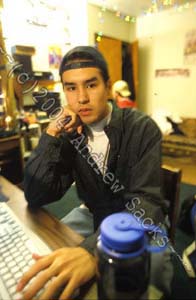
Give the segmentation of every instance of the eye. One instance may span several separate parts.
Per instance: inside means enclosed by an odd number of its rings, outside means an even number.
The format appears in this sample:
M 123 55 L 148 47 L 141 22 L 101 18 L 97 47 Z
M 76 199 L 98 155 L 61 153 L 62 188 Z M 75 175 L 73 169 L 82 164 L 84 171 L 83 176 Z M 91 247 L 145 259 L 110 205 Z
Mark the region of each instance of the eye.
M 88 85 L 87 83 L 87 88 L 90 89 L 91 89 L 97 86 L 97 84 L 95 83 L 89 83 Z
M 77 88 L 74 86 L 65 86 L 65 90 L 68 91 L 73 91 Z

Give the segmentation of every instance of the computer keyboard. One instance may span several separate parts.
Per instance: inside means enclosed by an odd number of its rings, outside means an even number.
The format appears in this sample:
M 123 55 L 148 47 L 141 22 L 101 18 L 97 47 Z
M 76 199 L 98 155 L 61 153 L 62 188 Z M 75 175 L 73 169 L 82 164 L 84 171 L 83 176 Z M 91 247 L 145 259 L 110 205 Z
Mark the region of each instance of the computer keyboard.
M 51 251 L 47 245 L 32 231 L 26 227 L 24 225 L 9 207 L 6 203 L 0 203 L 0 300 L 14 300 L 22 298 L 16 293 L 16 286 L 23 273 L 27 271 L 31 265 L 35 262 L 32 258 L 32 253 L 36 253 L 42 255 L 50 253 Z

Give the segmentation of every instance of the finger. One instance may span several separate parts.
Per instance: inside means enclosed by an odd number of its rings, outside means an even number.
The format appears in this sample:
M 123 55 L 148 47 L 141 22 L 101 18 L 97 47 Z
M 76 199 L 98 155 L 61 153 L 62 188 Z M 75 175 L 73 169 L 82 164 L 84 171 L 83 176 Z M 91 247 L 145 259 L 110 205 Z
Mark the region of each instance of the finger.
M 46 289 L 45 290 L 41 295 L 39 298 L 39 300 L 51 299 L 52 298 L 57 298 L 62 291 L 62 289 L 64 289 L 66 284 L 68 280 L 68 272 L 66 275 L 64 271 L 64 274 L 58 276 L 53 278 L 49 284 L 48 284 Z
M 24 274 L 18 283 L 17 286 L 16 290 L 19 292 L 23 289 L 28 282 L 38 273 L 42 270 L 46 268 L 50 265 L 50 258 L 48 257 L 44 257 L 44 258 L 39 260 L 25 273 Z
M 65 130 L 67 131 L 66 132 L 70 133 L 73 132 L 74 129 L 73 128 L 69 128 Z
M 59 118 L 61 119 L 57 120 L 56 124 L 56 128 L 61 131 L 63 130 L 63 129 L 67 131 L 67 129 L 68 129 L 74 126 L 75 123 L 74 118 L 75 117 L 73 117 L 69 115 L 68 117 L 67 115 L 67 118 L 69 117 L 69 119 L 64 118 Z
M 39 254 L 35 253 L 34 254 L 33 252 L 32 257 L 34 260 L 38 260 L 44 257 L 45 256 L 40 256 Z
M 78 280 L 74 277 L 72 277 L 70 281 L 67 284 L 64 290 L 61 295 L 60 294 L 59 300 L 68 300 L 66 299 L 71 298 L 72 294 L 73 294 L 75 289 L 79 287 L 76 283 L 77 281 Z
M 70 115 L 65 116 L 62 120 L 61 118 L 61 123 L 62 127 L 64 127 L 68 124 L 72 123 L 72 118 L 74 118 Z
M 52 276 L 49 272 L 45 271 L 43 271 L 39 273 L 36 278 L 34 278 L 32 282 L 30 282 L 29 286 L 25 289 L 23 291 L 23 299 L 27 300 L 32 299 L 33 299 L 36 294 L 41 290 L 52 277 Z
M 70 122 L 68 122 L 65 126 L 64 124 L 64 128 L 66 131 L 70 128 L 74 128 L 76 123 L 76 118 L 72 118 Z
M 77 129 L 78 134 L 81 134 L 82 132 L 82 126 L 78 126 Z
M 59 116 L 63 116 L 65 119 L 68 115 L 69 116 L 74 112 L 71 110 L 66 106 L 64 107 L 62 107 L 61 114 L 60 112 Z
M 61 118 L 56 121 L 56 126 L 58 130 L 62 130 L 64 127 L 64 118 L 61 117 Z

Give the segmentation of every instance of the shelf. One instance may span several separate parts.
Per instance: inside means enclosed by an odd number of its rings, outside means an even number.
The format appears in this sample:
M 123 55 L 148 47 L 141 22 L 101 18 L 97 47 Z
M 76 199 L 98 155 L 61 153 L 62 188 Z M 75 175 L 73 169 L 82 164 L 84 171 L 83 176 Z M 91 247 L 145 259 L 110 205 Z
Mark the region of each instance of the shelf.
M 34 124 L 29 124 L 28 127 L 29 130 L 34 129 L 38 129 L 39 128 L 39 124 L 37 123 L 32 123 Z M 22 126 L 21 130 L 26 130 L 26 127 L 24 126 Z
M 43 124 L 51 122 L 50 121 L 50 119 L 48 118 L 46 119 L 44 119 L 38 120 L 38 124 Z
M 37 82 L 38 84 L 39 86 L 39 84 L 44 85 L 52 85 L 60 83 L 60 81 L 49 80 L 45 79 L 32 79 L 34 80 L 30 80 L 24 83 L 23 85 L 25 84 L 29 84 L 27 83 L 31 84 Z

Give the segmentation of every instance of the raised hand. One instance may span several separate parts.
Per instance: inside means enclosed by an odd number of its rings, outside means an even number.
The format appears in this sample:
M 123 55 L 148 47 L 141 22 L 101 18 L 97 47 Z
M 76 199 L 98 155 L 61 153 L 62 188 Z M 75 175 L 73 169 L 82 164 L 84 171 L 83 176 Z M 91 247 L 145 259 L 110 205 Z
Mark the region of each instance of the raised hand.
M 53 136 L 58 137 L 58 136 L 61 132 L 65 131 L 69 133 L 77 129 L 78 133 L 81 133 L 81 127 L 82 123 L 78 115 L 71 110 L 69 106 L 64 106 L 63 109 L 60 114 L 55 117 L 53 117 L 53 119 L 48 126 L 46 133 Z

